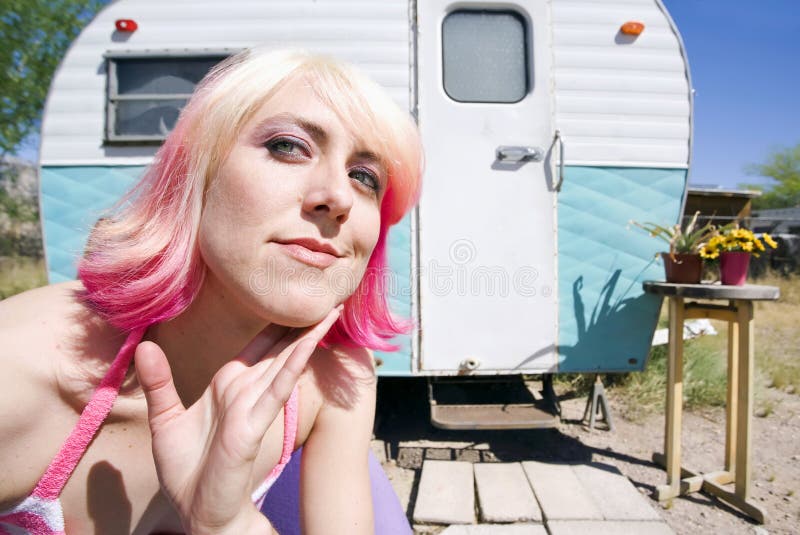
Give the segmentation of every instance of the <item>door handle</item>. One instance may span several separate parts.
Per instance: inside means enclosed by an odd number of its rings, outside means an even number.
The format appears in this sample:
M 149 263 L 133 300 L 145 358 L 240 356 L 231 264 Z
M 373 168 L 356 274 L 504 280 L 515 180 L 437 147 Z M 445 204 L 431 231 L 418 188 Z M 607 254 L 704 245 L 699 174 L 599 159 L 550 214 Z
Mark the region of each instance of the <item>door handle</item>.
M 565 156 L 564 141 L 563 137 L 558 129 L 555 130 L 553 144 L 558 145 L 559 149 L 558 174 L 558 179 L 554 188 L 555 192 L 560 192 L 564 179 L 564 168 Z
M 541 161 L 544 154 L 542 149 L 538 147 L 522 146 L 499 146 L 496 150 L 496 156 L 497 160 L 508 162 Z

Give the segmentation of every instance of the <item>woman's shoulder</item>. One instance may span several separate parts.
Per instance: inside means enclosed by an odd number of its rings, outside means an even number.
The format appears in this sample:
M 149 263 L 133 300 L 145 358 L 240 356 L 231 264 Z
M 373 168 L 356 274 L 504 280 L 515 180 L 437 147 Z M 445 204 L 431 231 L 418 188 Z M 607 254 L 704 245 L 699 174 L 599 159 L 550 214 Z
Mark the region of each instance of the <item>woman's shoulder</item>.
M 96 385 L 97 373 L 101 375 L 121 342 L 119 333 L 81 302 L 79 295 L 82 288 L 79 282 L 68 282 L 34 289 L 0 301 L 0 366 L 4 373 L 0 375 L 0 395 L 7 400 L 15 399 L 14 411 L 29 412 L 55 400 L 73 405 L 80 411 L 86 400 L 79 393 L 93 390 Z M 9 411 L 0 409 L 3 414 Z
M 60 284 L 31 290 L 0 301 L 0 363 L 5 373 L 3 382 L 7 382 L 11 373 L 28 376 L 48 376 L 53 370 L 52 353 L 59 349 L 60 342 L 58 333 L 66 330 L 67 317 L 74 311 L 74 305 L 69 302 L 75 284 Z
M 320 406 L 332 406 L 340 409 L 351 410 L 365 403 L 369 404 L 373 403 L 377 380 L 375 373 L 373 353 L 368 349 L 363 347 L 354 347 L 342 345 L 332 345 L 328 347 L 318 347 L 309 362 L 308 368 L 319 395 Z
M 307 398 L 304 391 L 304 404 L 312 405 L 305 410 L 312 413 L 310 419 L 306 446 L 314 445 L 313 451 L 319 452 L 318 447 L 329 452 L 343 449 L 367 448 L 373 428 L 377 381 L 371 352 L 364 348 L 341 346 L 334 346 L 326 348 L 318 348 L 308 364 L 308 383 L 313 383 L 312 393 Z M 311 447 L 305 451 L 312 452 Z
M 0 329 L 12 328 L 16 329 L 23 328 L 29 324 L 47 327 L 53 317 L 60 316 L 69 311 L 75 312 L 80 306 L 78 297 L 82 287 L 78 281 L 70 281 L 32 289 L 0 301 Z
M 53 374 L 59 360 L 57 356 L 75 352 L 78 348 L 72 341 L 82 337 L 82 331 L 87 319 L 87 310 L 80 303 L 78 296 L 81 287 L 79 283 L 71 282 L 37 288 L 0 301 L 0 363 L 4 370 L 15 370 L 41 376 Z
M 50 448 L 39 444 L 50 435 L 43 429 L 52 418 L 64 416 L 66 410 L 58 385 L 58 356 L 63 340 L 58 340 L 58 332 L 65 332 L 65 323 L 60 317 L 75 309 L 69 303 L 67 286 L 59 285 L 32 290 L 0 301 L 0 368 L 3 372 L 0 377 L 0 436 L 4 437 L 0 450 L 0 464 L 7 476 L 0 487 L 0 503 L 19 495 L 39 476 L 51 453 Z M 64 439 L 60 436 L 52 438 L 59 441 Z

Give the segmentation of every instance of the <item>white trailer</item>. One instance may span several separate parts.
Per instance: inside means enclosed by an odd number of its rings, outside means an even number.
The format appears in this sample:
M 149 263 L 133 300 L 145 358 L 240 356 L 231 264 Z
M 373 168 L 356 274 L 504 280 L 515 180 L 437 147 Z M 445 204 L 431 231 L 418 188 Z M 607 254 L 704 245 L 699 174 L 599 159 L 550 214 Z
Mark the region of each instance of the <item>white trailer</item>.
M 253 45 L 300 47 L 336 56 L 360 66 L 418 119 L 426 152 L 426 173 L 420 206 L 391 233 L 392 303 L 397 312 L 417 320 L 418 330 L 399 341 L 401 352 L 380 355 L 380 375 L 415 376 L 511 375 L 564 372 L 624 372 L 644 368 L 661 300 L 642 291 L 641 281 L 662 276 L 654 257 L 659 242 L 627 229 L 630 220 L 678 223 L 686 190 L 691 145 L 692 97 L 688 65 L 679 34 L 660 0 L 521 0 L 508 2 L 436 0 L 296 0 L 288 3 L 263 0 L 117 0 L 100 12 L 73 44 L 54 78 L 44 115 L 41 151 L 42 216 L 50 281 L 74 278 L 75 261 L 96 218 L 141 174 L 197 81 L 216 60 Z

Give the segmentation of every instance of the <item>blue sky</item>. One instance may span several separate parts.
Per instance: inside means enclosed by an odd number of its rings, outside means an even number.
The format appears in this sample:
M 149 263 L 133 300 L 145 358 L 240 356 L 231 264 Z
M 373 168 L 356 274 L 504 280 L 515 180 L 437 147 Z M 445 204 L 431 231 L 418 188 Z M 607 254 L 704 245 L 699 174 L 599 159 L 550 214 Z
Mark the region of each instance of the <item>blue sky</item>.
M 682 36 L 689 60 L 695 94 L 694 139 L 691 183 L 735 187 L 741 183 L 761 183 L 766 179 L 747 175 L 744 168 L 747 164 L 762 162 L 773 149 L 800 144 L 800 0 L 663 0 Z
M 772 150 L 800 143 L 800 0 L 663 0 L 682 35 L 689 59 L 695 93 L 695 108 L 693 162 L 690 182 L 694 184 L 717 185 L 732 188 L 741 183 L 762 183 L 767 179 L 746 175 L 746 164 L 762 162 Z M 35 161 L 38 139 L 21 151 L 21 156 Z

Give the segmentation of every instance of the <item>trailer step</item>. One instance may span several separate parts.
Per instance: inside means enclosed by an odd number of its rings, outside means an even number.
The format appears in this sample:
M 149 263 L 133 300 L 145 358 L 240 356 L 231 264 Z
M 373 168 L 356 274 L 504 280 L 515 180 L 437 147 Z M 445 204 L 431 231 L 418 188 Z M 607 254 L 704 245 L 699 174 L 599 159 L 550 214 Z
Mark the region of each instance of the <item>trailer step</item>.
M 558 426 L 558 419 L 556 415 L 531 405 L 465 405 L 439 405 L 431 406 L 431 422 L 435 427 L 454 430 L 496 430 L 550 428 Z
M 520 376 L 500 379 L 475 377 L 452 379 L 430 379 L 429 384 L 430 422 L 437 428 L 456 430 L 495 430 L 551 428 L 557 426 L 559 422 L 557 401 L 549 398 L 547 385 L 543 389 L 544 397 L 535 395 L 527 386 Z

